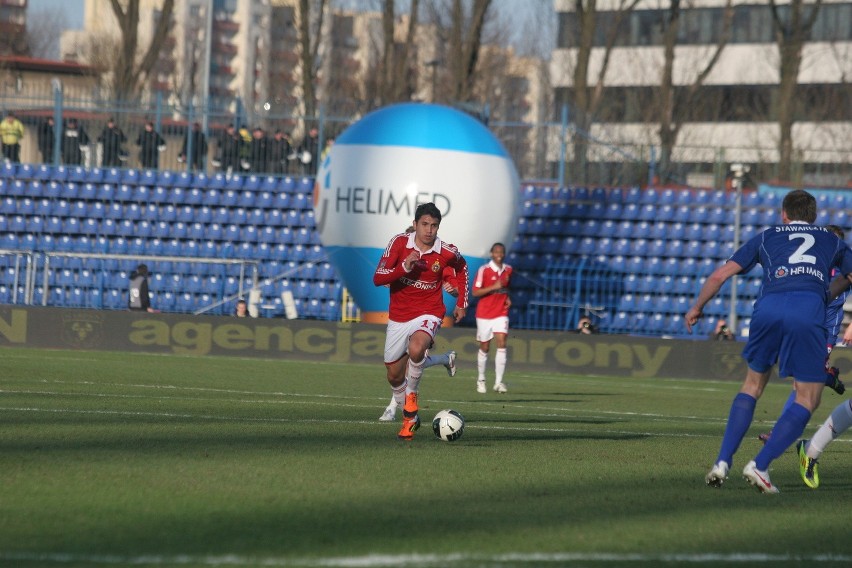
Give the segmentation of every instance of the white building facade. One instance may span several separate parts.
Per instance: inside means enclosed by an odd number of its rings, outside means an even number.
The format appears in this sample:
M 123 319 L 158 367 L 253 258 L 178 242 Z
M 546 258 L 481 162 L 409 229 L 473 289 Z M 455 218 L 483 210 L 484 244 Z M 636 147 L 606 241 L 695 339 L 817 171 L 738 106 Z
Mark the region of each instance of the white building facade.
M 733 18 L 726 45 L 717 63 L 704 81 L 696 104 L 679 110 L 684 119 L 672 157 L 682 181 L 710 176 L 719 163 L 752 163 L 765 178 L 777 168 L 780 130 L 774 106 L 778 97 L 781 58 L 774 34 L 769 2 L 733 0 Z M 803 54 L 799 72 L 793 139 L 800 179 L 804 184 L 846 185 L 852 177 L 852 86 L 852 2 L 845 0 L 823 0 Z M 651 114 L 664 63 L 662 29 L 670 4 L 657 0 L 643 0 L 625 17 L 616 36 L 604 78 L 604 99 L 588 133 L 593 139 L 628 148 L 628 155 L 653 156 L 652 148 L 659 148 L 659 123 Z M 712 55 L 724 29 L 725 0 L 696 0 L 683 4 L 673 70 L 674 93 L 687 89 Z M 551 70 L 557 116 L 563 106 L 572 114 L 573 72 L 577 61 L 579 24 L 573 0 L 554 0 L 558 22 L 557 45 L 552 57 Z M 597 79 L 605 61 L 607 35 L 617 18 L 618 0 L 597 0 L 598 17 L 588 76 L 592 86 Z M 614 160 L 612 152 L 590 153 L 590 160 Z M 789 3 L 779 0 L 782 17 L 790 10 Z

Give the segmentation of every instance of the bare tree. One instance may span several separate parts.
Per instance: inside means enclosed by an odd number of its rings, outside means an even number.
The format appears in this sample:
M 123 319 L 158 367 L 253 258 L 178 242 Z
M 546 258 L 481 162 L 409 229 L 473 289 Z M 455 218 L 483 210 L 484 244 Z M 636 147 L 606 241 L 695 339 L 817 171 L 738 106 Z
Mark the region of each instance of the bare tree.
M 597 9 L 596 0 L 575 0 L 575 11 L 577 15 L 577 52 L 573 74 L 573 121 L 575 126 L 573 167 L 575 180 L 579 183 L 586 183 L 586 160 L 588 149 L 587 137 L 603 98 L 605 76 L 609 66 L 611 52 L 621 31 L 621 26 L 627 15 L 635 8 L 640 0 L 619 0 L 619 5 L 611 29 L 606 30 L 606 41 L 600 67 L 593 86 L 589 71 L 597 24 Z
M 674 84 L 673 72 L 675 60 L 675 51 L 680 30 L 681 16 L 681 0 L 672 0 L 663 23 L 663 37 L 664 59 L 659 88 L 659 96 L 655 97 L 656 107 L 656 120 L 659 124 L 659 134 L 661 149 L 659 161 L 659 170 L 660 178 L 665 181 L 670 174 L 672 152 L 685 117 L 684 110 L 692 107 L 706 79 L 717 63 L 728 41 L 733 15 L 731 0 L 726 0 L 723 20 L 720 26 L 721 34 L 718 42 L 712 54 L 695 76 L 691 83 L 681 90 L 682 96 L 676 96 L 677 89 Z
M 786 16 L 775 0 L 770 0 L 770 4 L 776 41 L 778 45 L 780 60 L 780 79 L 776 107 L 779 129 L 779 166 L 778 177 L 789 181 L 792 173 L 793 147 L 792 129 L 795 116 L 798 79 L 804 45 L 808 39 L 822 4 L 822 0 L 816 0 L 811 4 L 807 4 L 802 0 L 791 0 L 788 6 L 785 2 Z
M 113 73 L 113 94 L 117 100 L 131 100 L 137 97 L 158 60 L 161 46 L 170 32 L 174 7 L 174 0 L 164 0 L 159 19 L 156 23 L 151 41 L 140 58 L 136 58 L 140 47 L 138 33 L 140 0 L 110 0 L 113 12 L 117 20 L 120 31 L 120 38 Z
M 452 11 L 452 27 L 450 33 L 450 41 L 449 66 L 452 84 L 451 95 L 454 100 L 462 102 L 470 102 L 472 97 L 477 63 L 482 42 L 482 35 L 491 0 L 474 0 L 470 17 L 465 16 L 461 0 L 453 0 Z
M 322 32 L 324 17 L 327 11 L 328 0 L 299 0 L 298 9 L 298 34 L 300 49 L 300 59 L 302 92 L 305 115 L 311 117 L 316 114 L 317 106 L 317 99 L 315 85 L 318 69 L 318 52 L 322 37 Z
M 406 100 L 410 100 L 415 90 L 412 73 L 409 73 L 408 65 L 411 60 L 410 56 L 415 49 L 414 42 L 418 24 L 419 0 L 411 0 L 409 8 L 409 16 L 405 39 L 401 44 L 396 41 L 396 21 L 395 0 L 383 0 L 382 21 L 382 47 L 381 60 L 377 84 L 376 101 L 379 106 L 390 103 Z

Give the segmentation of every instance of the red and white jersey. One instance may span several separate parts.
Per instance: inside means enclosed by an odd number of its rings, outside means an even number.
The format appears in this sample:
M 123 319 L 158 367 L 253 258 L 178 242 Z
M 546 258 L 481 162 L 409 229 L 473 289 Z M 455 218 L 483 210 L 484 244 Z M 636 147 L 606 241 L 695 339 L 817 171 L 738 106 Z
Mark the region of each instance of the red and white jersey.
M 490 319 L 508 315 L 509 307 L 505 304 L 509 294 L 507 289 L 509 285 L 512 273 L 512 267 L 505 263 L 500 268 L 492 261 L 485 265 L 481 266 L 478 270 L 473 284 L 474 290 L 490 287 L 496 283 L 498 279 L 502 281 L 503 287 L 500 291 L 492 292 L 479 298 L 476 310 L 476 318 Z
M 443 300 L 443 291 L 442 287 L 444 268 L 449 267 L 456 271 L 459 294 L 455 304 L 459 307 L 467 309 L 468 305 L 468 268 L 465 260 L 456 247 L 437 238 L 432 248 L 421 254 L 415 246 L 415 233 L 402 233 L 393 237 L 383 253 L 373 278 L 374 284 L 378 286 L 390 285 L 389 319 L 398 322 L 405 322 L 426 314 L 443 318 L 446 311 Z M 403 266 L 403 261 L 413 250 L 420 253 L 420 261 L 410 272 L 406 272 Z

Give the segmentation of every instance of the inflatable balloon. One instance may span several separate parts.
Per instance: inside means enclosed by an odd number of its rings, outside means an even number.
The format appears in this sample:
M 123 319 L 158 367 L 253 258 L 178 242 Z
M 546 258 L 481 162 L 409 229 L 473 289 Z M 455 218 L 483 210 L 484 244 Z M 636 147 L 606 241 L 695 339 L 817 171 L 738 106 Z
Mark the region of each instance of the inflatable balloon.
M 510 246 L 515 236 L 520 208 L 519 179 L 513 163 L 505 148 L 482 123 L 465 113 L 448 107 L 432 104 L 407 103 L 390 106 L 370 113 L 339 135 L 317 174 L 314 197 L 315 216 L 320 237 L 329 258 L 362 312 L 362 322 L 386 322 L 389 296 L 387 288 L 373 286 L 372 277 L 382 253 L 392 236 L 412 225 L 416 205 L 433 201 L 443 213 L 438 235 L 441 239 L 456 245 L 469 263 L 470 277 L 490 258 L 490 246 L 498 241 Z M 445 294 L 445 303 L 452 307 L 456 300 Z

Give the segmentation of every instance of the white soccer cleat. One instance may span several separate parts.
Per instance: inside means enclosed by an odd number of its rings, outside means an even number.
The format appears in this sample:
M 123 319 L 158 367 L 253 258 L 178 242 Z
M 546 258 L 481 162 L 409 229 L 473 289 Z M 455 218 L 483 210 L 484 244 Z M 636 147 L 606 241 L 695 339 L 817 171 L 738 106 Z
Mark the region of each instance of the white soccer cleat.
M 456 352 L 451 350 L 448 354 L 448 363 L 444 365 L 447 371 L 449 376 L 451 377 L 455 376 L 457 370 L 455 365 L 456 357 Z
M 500 382 L 501 383 L 496 383 L 493 388 L 494 391 L 498 393 L 505 393 L 507 392 L 507 388 L 504 383 Z
M 477 381 L 477 392 L 481 394 L 485 394 L 487 391 L 485 381 Z
M 392 403 L 385 409 L 384 413 L 380 416 L 379 420 L 385 422 L 393 422 L 396 418 L 397 407 L 396 403 Z
M 712 487 L 719 488 L 728 477 L 729 465 L 723 461 L 718 461 L 705 477 L 706 484 Z
M 751 460 L 745 467 L 743 471 L 743 477 L 752 485 L 758 488 L 762 493 L 771 494 L 775 494 L 779 493 L 777 487 L 772 484 L 769 477 L 768 472 L 756 469 L 756 464 L 754 460 Z

